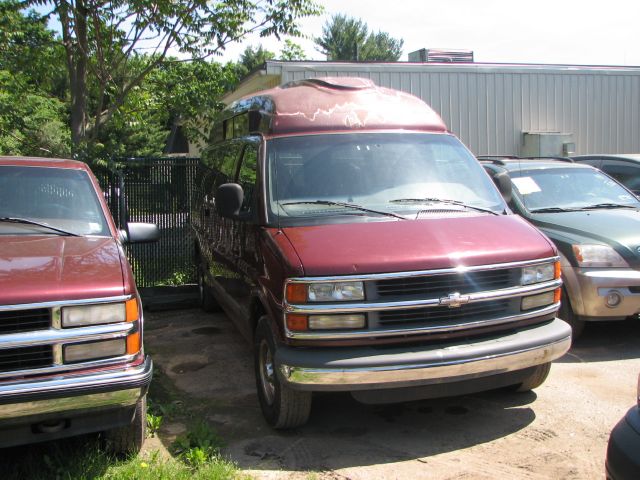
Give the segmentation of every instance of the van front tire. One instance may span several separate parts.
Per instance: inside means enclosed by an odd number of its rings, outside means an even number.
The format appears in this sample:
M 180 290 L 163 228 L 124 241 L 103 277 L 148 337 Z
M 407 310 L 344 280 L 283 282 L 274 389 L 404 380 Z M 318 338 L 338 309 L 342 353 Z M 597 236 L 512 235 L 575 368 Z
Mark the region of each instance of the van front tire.
M 120 457 L 138 454 L 142 447 L 146 436 L 146 415 L 147 411 L 146 394 L 137 402 L 133 418 L 131 424 L 105 431 L 104 436 L 105 446 L 108 451 Z
M 542 364 L 535 367 L 530 375 L 520 384 L 515 386 L 515 392 L 528 392 L 535 389 L 543 384 L 548 376 L 551 367 L 551 363 L 550 362 Z
M 276 345 L 267 316 L 262 316 L 259 321 L 254 336 L 254 368 L 259 401 L 265 419 L 274 429 L 288 429 L 297 427 L 305 424 L 309 417 L 311 408 L 312 392 L 294 390 L 290 388 L 281 381 L 276 370 L 274 361 Z

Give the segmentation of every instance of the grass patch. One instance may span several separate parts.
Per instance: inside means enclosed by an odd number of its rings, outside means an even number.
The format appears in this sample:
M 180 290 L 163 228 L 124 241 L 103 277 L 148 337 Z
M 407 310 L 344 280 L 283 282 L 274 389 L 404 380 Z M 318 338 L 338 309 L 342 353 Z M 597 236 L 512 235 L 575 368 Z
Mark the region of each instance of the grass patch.
M 204 479 L 223 480 L 245 478 L 233 463 L 223 458 L 218 454 L 211 456 L 196 464 L 174 459 L 162 459 L 158 452 L 122 460 L 117 459 L 101 449 L 99 438 L 94 435 L 36 445 L 4 449 L 0 455 L 0 477 L 4 480 L 40 479 L 79 480 L 127 480 L 132 479 L 149 480 L 162 479 L 171 480 Z

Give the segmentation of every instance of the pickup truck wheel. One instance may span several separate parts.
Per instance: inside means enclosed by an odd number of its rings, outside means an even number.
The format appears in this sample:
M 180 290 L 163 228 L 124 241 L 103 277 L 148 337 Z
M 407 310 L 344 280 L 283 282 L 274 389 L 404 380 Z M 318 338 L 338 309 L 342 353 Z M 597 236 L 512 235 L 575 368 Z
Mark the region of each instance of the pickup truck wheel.
M 572 338 L 575 339 L 579 337 L 582 334 L 585 327 L 585 321 L 581 320 L 575 315 L 571 306 L 569 298 L 567 292 L 564 287 L 562 290 L 562 296 L 561 305 L 558 313 L 558 317 L 566 322 L 571 326 L 572 330 Z
M 217 302 L 213 296 L 209 287 L 206 282 L 205 273 L 204 269 L 201 265 L 198 269 L 198 284 L 200 305 L 202 309 L 206 312 L 213 312 L 220 311 L 220 308 Z
M 119 456 L 136 455 L 140 450 L 144 442 L 146 435 L 146 417 L 147 407 L 145 394 L 136 404 L 134 416 L 130 425 L 120 427 L 105 431 L 104 436 L 105 446 L 107 450 Z
M 266 316 L 262 316 L 258 323 L 254 338 L 254 361 L 256 382 L 259 400 L 264 417 L 271 426 L 277 429 L 286 429 L 301 426 L 307 422 L 311 408 L 312 392 L 292 390 L 280 380 L 276 371 L 274 361 L 276 345 Z
M 528 392 L 542 385 L 546 379 L 550 371 L 551 365 L 550 362 L 536 366 L 530 375 L 520 384 L 515 386 L 515 391 L 520 392 Z

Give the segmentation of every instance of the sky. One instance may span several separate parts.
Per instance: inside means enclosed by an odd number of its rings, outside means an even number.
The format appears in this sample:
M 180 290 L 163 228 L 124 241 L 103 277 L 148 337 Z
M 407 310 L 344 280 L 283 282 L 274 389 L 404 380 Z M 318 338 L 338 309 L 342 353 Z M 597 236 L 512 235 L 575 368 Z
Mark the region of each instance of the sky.
M 387 31 L 393 37 L 405 40 L 401 60 L 406 61 L 408 53 L 423 48 L 451 48 L 473 50 L 475 62 L 640 66 L 640 0 L 537 0 L 530 2 L 514 0 L 394 0 L 390 1 L 372 0 L 315 0 L 325 7 L 325 13 L 319 17 L 303 19 L 302 29 L 310 38 L 291 38 L 303 47 L 309 59 L 323 60 L 327 59 L 315 49 L 312 37 L 321 35 L 323 25 L 332 14 L 341 13 L 364 20 L 372 31 Z M 220 61 L 237 60 L 245 47 L 260 45 L 279 54 L 282 44 L 274 38 L 262 39 L 254 36 L 239 44 L 228 46 Z

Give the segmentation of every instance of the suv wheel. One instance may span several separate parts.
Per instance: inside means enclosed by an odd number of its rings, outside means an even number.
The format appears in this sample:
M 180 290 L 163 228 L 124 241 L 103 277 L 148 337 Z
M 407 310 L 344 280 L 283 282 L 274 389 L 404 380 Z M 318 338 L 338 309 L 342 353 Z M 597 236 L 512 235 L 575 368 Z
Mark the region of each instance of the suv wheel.
M 276 371 L 274 361 L 276 346 L 267 316 L 262 316 L 259 321 L 254 338 L 254 368 L 259 401 L 264 417 L 271 426 L 277 429 L 285 429 L 297 427 L 306 423 L 310 413 L 312 396 L 312 392 L 294 390 L 290 388 L 280 380 Z
M 138 453 L 142 447 L 146 436 L 146 417 L 147 407 L 145 394 L 136 404 L 133 418 L 131 424 L 105 431 L 104 434 L 105 446 L 107 450 L 119 456 L 134 455 Z

